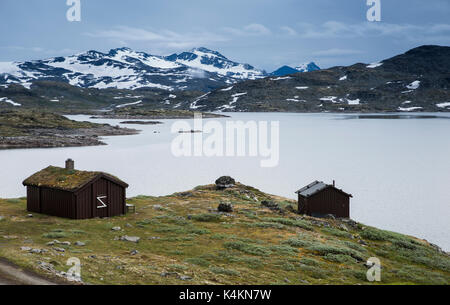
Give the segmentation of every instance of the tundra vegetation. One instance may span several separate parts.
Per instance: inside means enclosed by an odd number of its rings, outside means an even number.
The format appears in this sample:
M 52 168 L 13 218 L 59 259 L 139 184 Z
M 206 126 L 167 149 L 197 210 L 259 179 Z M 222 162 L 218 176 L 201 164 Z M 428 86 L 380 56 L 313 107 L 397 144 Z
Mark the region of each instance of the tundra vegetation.
M 200 186 L 190 191 L 160 197 L 140 196 L 127 200 L 136 206 L 136 213 L 113 218 L 82 220 L 71 220 L 36 214 L 30 215 L 26 212 L 26 198 L 0 200 L 0 256 L 22 267 L 52 277 L 71 268 L 65 264 L 69 258 L 75 257 L 81 260 L 81 275 L 84 283 L 93 284 L 321 284 L 450 284 L 450 256 L 438 248 L 420 239 L 374 228 L 355 222 L 336 219 L 319 219 L 295 214 L 296 206 L 294 201 L 264 193 L 254 188 L 237 183 L 234 187 L 218 190 L 215 185 Z M 369 283 L 366 278 L 367 267 L 365 263 L 370 256 L 380 258 L 382 266 L 381 283 Z M 217 213 L 218 203 L 231 203 L 234 211 L 227 213 Z M 271 209 L 260 203 L 264 201 L 279 205 L 279 209 Z

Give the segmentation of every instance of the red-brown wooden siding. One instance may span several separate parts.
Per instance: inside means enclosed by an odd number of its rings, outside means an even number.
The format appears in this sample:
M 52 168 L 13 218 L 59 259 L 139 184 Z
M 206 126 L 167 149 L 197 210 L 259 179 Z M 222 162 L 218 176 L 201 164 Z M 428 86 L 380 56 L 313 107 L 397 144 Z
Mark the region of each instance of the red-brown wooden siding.
M 319 215 L 324 215 L 331 214 L 337 217 L 342 218 L 350 218 L 350 197 L 347 195 L 331 187 L 329 187 L 307 198 L 305 198 L 299 195 L 299 205 L 298 209 L 300 213 L 314 216 Z
M 111 217 L 126 214 L 126 191 L 125 187 L 102 177 L 93 181 L 76 192 L 72 192 L 55 189 L 41 187 L 27 186 L 27 207 L 28 211 L 38 213 L 67 218 L 78 219 L 86 219 L 98 217 Z M 108 206 L 105 208 L 96 208 L 102 205 L 97 198 L 102 196 L 107 196 L 101 200 Z
M 39 187 L 35 187 L 31 186 L 27 188 L 27 210 L 31 212 L 40 213 L 40 196 Z
M 41 213 L 53 216 L 57 216 L 67 218 L 76 218 L 76 211 L 74 197 L 73 193 L 66 191 L 40 187 L 41 194 L 40 198 L 41 208 Z

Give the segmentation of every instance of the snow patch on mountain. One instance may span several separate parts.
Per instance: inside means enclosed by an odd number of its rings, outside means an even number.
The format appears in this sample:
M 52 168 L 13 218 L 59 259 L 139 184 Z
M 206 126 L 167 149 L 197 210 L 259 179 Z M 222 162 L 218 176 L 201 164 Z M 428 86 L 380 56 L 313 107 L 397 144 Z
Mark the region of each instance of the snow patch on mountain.
M 415 81 L 408 85 L 406 87 L 411 90 L 415 90 L 419 88 L 420 86 L 420 84 L 421 82 L 417 80 L 418 81 Z
M 4 98 L 0 98 L 0 102 L 3 102 L 8 103 L 16 107 L 18 107 L 22 105 L 18 103 L 17 103 L 12 100 L 7 98 L 8 97 L 2 97 Z
M 0 62 L 0 85 L 16 83 L 30 88 L 32 82 L 39 79 L 62 81 L 75 86 L 100 89 L 111 88 L 123 89 L 154 88 L 171 91 L 188 89 L 201 90 L 205 88 L 218 87 L 244 80 L 261 78 L 266 76 L 264 71 L 256 69 L 250 65 L 234 62 L 217 52 L 204 48 L 199 48 L 186 52 L 165 56 L 152 55 L 142 52 L 136 52 L 128 48 L 111 49 L 108 53 L 92 51 L 65 57 L 57 57 L 44 60 L 38 60 L 26 62 Z
M 367 66 L 366 67 L 371 69 L 379 67 L 383 65 L 383 63 L 373 63 Z

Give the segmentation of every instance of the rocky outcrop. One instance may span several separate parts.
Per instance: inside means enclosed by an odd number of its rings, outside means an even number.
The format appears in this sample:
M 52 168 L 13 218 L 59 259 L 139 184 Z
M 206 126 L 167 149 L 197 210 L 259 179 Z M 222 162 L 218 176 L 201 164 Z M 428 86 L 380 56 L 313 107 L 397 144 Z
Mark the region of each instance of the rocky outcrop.
M 221 177 L 215 181 L 215 182 L 217 189 L 225 189 L 229 188 L 234 187 L 236 183 L 234 179 L 229 176 L 223 176 Z

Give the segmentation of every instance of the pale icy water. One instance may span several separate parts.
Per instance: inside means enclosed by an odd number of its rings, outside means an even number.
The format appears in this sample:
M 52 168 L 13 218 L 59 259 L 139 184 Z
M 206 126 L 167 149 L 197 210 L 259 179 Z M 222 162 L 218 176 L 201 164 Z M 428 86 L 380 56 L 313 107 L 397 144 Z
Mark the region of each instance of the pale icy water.
M 231 113 L 233 120 L 280 121 L 280 161 L 278 166 L 273 168 L 260 168 L 260 158 L 240 157 L 209 158 L 205 157 L 175 158 L 171 152 L 171 142 L 178 134 L 169 133 L 173 120 L 162 120 L 166 124 L 155 126 L 129 125 L 128 127 L 144 130 L 140 135 L 104 138 L 108 146 L 48 149 L 0 150 L 0 198 L 25 197 L 25 189 L 21 184 L 24 178 L 49 165 L 63 166 L 65 159 L 74 158 L 77 169 L 103 171 L 114 174 L 130 184 L 127 195 L 164 195 L 191 189 L 195 186 L 213 183 L 220 175 L 230 175 L 240 182 L 257 187 L 266 192 L 293 198 L 296 190 L 315 180 L 322 180 L 329 183 L 334 179 L 337 186 L 354 195 L 351 204 L 351 217 L 356 220 L 374 226 L 424 238 L 439 245 L 448 251 L 450 247 L 450 119 L 346 119 L 350 115 L 321 114 Z M 117 125 L 121 120 L 96 120 Z M 87 120 L 88 116 L 70 116 L 78 120 Z M 228 119 L 219 119 L 223 123 Z

